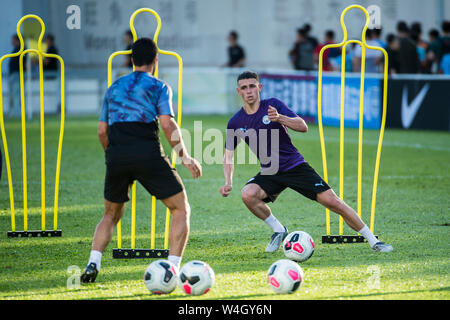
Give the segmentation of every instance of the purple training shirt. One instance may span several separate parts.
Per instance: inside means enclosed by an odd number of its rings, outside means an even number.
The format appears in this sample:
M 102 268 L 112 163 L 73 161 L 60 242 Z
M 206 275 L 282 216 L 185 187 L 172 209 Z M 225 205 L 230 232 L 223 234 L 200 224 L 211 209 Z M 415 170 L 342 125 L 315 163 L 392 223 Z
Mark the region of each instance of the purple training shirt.
M 290 117 L 298 116 L 282 102 L 274 97 L 270 99 L 261 100 L 259 108 L 257 112 L 253 114 L 247 114 L 242 107 L 229 121 L 227 127 L 227 135 L 225 148 L 229 150 L 234 150 L 242 139 L 247 143 L 249 147 L 255 154 L 260 162 L 261 168 L 261 174 L 272 175 L 278 172 L 285 172 L 306 161 L 293 144 L 288 133 L 287 127 L 277 122 L 271 122 L 268 117 L 268 106 L 270 105 L 277 109 L 278 113 Z

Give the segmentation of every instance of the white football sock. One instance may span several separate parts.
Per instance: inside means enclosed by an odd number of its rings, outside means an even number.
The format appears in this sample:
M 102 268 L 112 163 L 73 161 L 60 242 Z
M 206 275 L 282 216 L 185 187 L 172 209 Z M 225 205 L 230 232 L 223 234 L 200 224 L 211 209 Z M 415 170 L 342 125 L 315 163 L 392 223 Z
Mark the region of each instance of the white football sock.
M 94 263 L 96 264 L 98 272 L 100 270 L 101 266 L 101 264 L 102 252 L 95 250 L 91 250 L 90 256 L 89 260 L 88 265 L 93 262 Z
M 168 257 L 168 261 L 172 263 L 179 269 L 180 267 L 181 260 L 182 258 L 178 256 L 173 255 L 169 255 Z
M 359 233 L 366 239 L 371 247 L 372 247 L 379 241 L 373 234 L 367 226 L 368 225 L 364 225 L 364 227 L 359 231 L 357 232 Z
M 270 226 L 273 230 L 275 232 L 284 232 L 285 230 L 284 226 L 272 215 L 274 214 L 270 214 L 270 216 L 263 221 Z

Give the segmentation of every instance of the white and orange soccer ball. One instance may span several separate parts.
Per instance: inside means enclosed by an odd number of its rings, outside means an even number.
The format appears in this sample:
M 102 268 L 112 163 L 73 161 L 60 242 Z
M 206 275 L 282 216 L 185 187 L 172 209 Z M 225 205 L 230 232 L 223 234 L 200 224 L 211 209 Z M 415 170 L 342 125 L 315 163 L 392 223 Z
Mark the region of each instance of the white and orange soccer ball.
M 160 259 L 153 262 L 148 266 L 144 274 L 144 281 L 147 288 L 151 293 L 156 294 L 167 294 L 172 292 L 176 288 L 177 284 L 179 271 L 175 265 L 167 260 Z
M 202 261 L 197 260 L 193 260 L 183 265 L 184 266 L 180 269 L 179 284 L 180 288 L 188 295 L 201 295 L 206 293 L 210 290 L 214 283 L 215 275 L 213 269 L 206 263 Z
M 270 267 L 268 271 L 267 277 L 268 285 L 274 292 L 282 294 L 291 294 L 299 289 L 304 280 L 304 273 L 301 267 L 295 262 L 291 260 L 286 259 L 282 259 L 273 263 Z
M 311 236 L 307 233 L 303 231 L 294 231 L 287 235 L 283 242 L 283 250 L 286 257 L 292 260 L 299 262 L 303 262 L 309 259 L 313 255 L 315 247 L 314 242 Z

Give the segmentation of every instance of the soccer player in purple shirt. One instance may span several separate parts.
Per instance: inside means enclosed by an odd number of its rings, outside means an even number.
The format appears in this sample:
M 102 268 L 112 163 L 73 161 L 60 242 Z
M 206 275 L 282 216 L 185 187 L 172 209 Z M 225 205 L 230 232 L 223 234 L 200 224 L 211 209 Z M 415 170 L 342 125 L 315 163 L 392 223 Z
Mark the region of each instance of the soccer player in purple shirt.
M 342 216 L 345 222 L 354 230 L 361 234 L 375 251 L 384 252 L 389 252 L 393 250 L 392 246 L 378 240 L 353 209 L 340 199 L 320 176 L 305 160 L 293 144 L 288 133 L 288 129 L 299 132 L 307 132 L 308 128 L 304 120 L 287 107 L 283 102 L 274 98 L 263 100 L 259 99 L 262 87 L 257 74 L 247 70 L 238 76 L 237 83 L 237 92 L 242 98 L 244 105 L 228 122 L 224 161 L 225 185 L 220 188 L 220 192 L 223 197 L 227 197 L 232 189 L 234 166 L 234 153 L 238 143 L 243 139 L 260 161 L 261 171 L 247 182 L 241 192 L 243 202 L 252 213 L 273 229 L 273 234 L 269 243 L 266 248 L 266 252 L 276 252 L 288 233 L 287 228 L 278 221 L 267 204 L 269 202 L 274 202 L 280 193 L 287 188 L 291 188 L 308 198 L 316 201 L 332 211 Z

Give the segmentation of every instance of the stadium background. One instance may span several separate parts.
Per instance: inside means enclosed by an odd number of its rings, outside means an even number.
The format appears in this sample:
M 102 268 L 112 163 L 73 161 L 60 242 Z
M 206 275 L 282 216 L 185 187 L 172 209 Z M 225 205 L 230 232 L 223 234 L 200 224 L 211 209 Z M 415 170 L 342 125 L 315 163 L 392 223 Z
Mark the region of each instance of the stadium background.
M 108 57 L 113 51 L 126 49 L 122 39 L 125 30 L 129 29 L 129 17 L 134 10 L 141 7 L 151 7 L 159 13 L 162 19 L 162 29 L 158 40 L 159 48 L 178 52 L 184 60 L 184 71 L 183 114 L 229 114 L 241 106 L 235 91 L 235 79 L 240 70 L 233 68 L 220 68 L 227 60 L 227 35 L 233 29 L 239 33 L 239 41 L 246 53 L 246 67 L 262 73 L 267 95 L 271 95 L 275 92 L 298 113 L 314 123 L 316 115 L 316 74 L 293 70 L 288 54 L 296 37 L 296 29 L 308 22 L 312 27 L 311 34 L 321 42 L 325 31 L 332 28 L 336 33 L 336 42 L 340 41 L 342 35 L 339 19 L 341 11 L 350 4 L 375 5 L 380 8 L 380 20 L 383 30 L 382 38 L 395 31 L 396 23 L 401 20 L 411 23 L 418 20 L 422 25 L 424 39 L 429 29 L 440 29 L 441 22 L 450 18 L 450 2 L 442 0 L 427 1 L 426 7 L 421 0 L 365 1 L 341 0 L 294 0 L 232 1 L 170 0 L 152 1 L 132 0 L 128 1 L 110 0 L 103 1 L 83 0 L 75 1 L 63 0 L 9 1 L 8 10 L 0 11 L 0 52 L 11 53 L 10 38 L 20 17 L 31 12 L 41 16 L 46 24 L 47 32 L 55 35 L 55 43 L 66 64 L 67 115 L 93 115 L 98 114 L 106 87 L 106 66 Z M 388 127 L 450 130 L 448 97 L 442 88 L 449 84 L 450 77 L 445 75 L 403 75 L 390 78 Z M 381 102 L 379 75 L 367 75 L 365 123 L 367 128 L 379 127 Z M 326 124 L 336 125 L 340 107 L 333 103 L 338 94 L 339 75 L 325 77 L 324 84 L 327 88 L 324 108 Z M 401 99 L 405 89 L 410 102 L 426 84 L 430 87 L 414 122 L 408 125 L 401 118 Z M 33 103 L 27 105 L 29 118 L 38 113 L 39 96 L 36 65 L 28 75 L 33 78 L 26 98 Z M 160 56 L 160 76 L 176 88 L 177 75 L 176 60 L 165 56 Z M 350 12 L 345 19 L 350 38 L 359 38 L 365 19 L 361 12 Z M 156 27 L 156 20 L 150 15 L 143 14 L 136 18 L 135 24 L 138 36 L 152 36 Z M 55 113 L 58 109 L 57 81 L 46 81 L 46 113 Z M 358 98 L 358 79 L 352 79 L 349 84 L 348 111 L 346 115 L 347 124 L 352 126 L 356 115 L 351 109 L 352 101 Z M 66 24 L 68 17 L 67 8 L 73 4 L 81 9 L 80 29 L 69 29 Z M 129 71 L 119 69 L 124 57 L 118 57 L 114 62 L 116 76 Z M 25 35 L 39 33 L 39 25 L 25 25 Z M 4 96 L 8 91 L 8 84 L 4 83 Z

